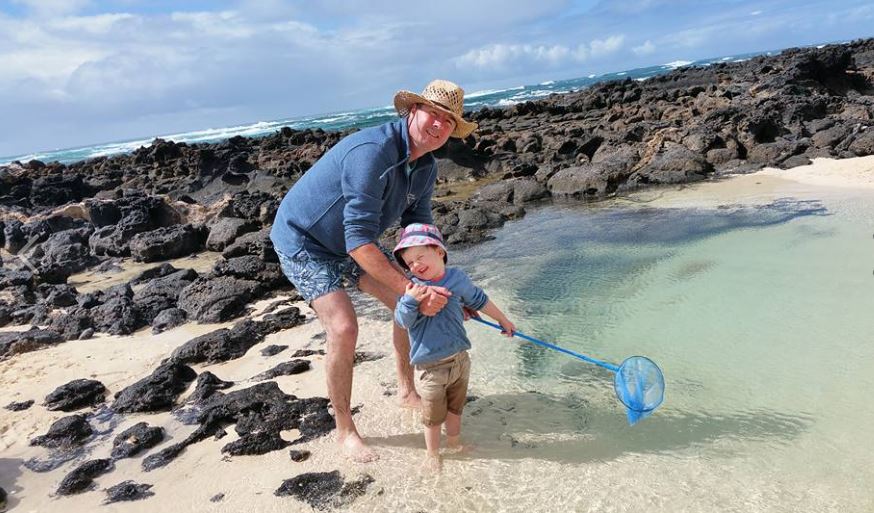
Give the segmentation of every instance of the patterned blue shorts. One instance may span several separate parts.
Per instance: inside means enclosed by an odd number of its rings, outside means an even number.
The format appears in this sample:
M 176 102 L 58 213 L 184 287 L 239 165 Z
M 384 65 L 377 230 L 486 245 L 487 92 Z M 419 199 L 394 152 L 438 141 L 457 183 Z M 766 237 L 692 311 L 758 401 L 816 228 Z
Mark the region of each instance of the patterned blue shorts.
M 351 257 L 339 258 L 329 258 L 313 256 L 303 248 L 292 256 L 276 250 L 283 273 L 295 286 L 300 294 L 309 305 L 314 300 L 331 292 L 348 287 L 356 287 L 364 271 Z M 394 256 L 381 245 L 377 245 L 390 262 L 394 262 Z

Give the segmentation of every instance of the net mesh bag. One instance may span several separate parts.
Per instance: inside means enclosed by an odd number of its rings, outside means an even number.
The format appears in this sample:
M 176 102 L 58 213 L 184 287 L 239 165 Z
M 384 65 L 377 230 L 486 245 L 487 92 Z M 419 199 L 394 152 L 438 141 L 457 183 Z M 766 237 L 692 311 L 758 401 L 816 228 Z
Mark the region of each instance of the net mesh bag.
M 658 366 L 651 359 L 641 356 L 632 356 L 625 360 L 616 372 L 614 380 L 614 387 L 617 397 L 626 406 L 628 422 L 632 425 L 650 415 L 662 402 L 664 398 L 665 383 L 663 375 Z

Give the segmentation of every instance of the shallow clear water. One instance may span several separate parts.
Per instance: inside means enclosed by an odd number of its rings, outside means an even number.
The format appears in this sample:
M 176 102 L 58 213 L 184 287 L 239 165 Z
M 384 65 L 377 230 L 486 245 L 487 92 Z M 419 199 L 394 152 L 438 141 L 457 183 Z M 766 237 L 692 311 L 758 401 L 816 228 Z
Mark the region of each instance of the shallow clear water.
M 657 207 L 651 206 L 546 207 L 504 227 L 491 242 L 450 255 L 451 263 L 467 269 L 526 333 L 616 364 L 635 353 L 649 356 L 661 366 L 667 381 L 665 403 L 649 418 L 630 428 L 612 388 L 612 373 L 563 354 L 505 338 L 491 328 L 471 324 L 468 329 L 474 345 L 471 393 L 479 397 L 465 412 L 464 436 L 478 446 L 471 458 L 447 461 L 447 471 L 434 482 L 398 475 L 408 493 L 385 495 L 399 506 L 451 510 L 550 511 L 874 511 L 871 390 L 874 386 L 874 289 L 874 200 L 866 197 L 773 199 L 746 206 Z

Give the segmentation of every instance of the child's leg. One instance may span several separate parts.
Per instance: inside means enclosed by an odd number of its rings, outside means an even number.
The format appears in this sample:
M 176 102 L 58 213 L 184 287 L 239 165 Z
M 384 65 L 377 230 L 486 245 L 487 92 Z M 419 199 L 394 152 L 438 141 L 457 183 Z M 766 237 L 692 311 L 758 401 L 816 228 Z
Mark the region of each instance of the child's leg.
M 461 425 L 461 416 L 448 411 L 444 424 L 447 437 L 447 448 L 452 449 L 460 449 L 461 447 L 460 439 Z
M 447 388 L 447 415 L 444 422 L 447 438 L 447 448 L 456 451 L 464 449 L 461 444 L 460 440 L 461 424 L 461 414 L 467 399 L 467 394 L 470 370 L 470 361 L 466 351 L 460 357 L 454 370 L 456 373 L 456 380 Z
M 435 425 L 425 426 L 425 439 L 428 456 L 435 456 L 439 455 L 441 428 L 440 424 Z

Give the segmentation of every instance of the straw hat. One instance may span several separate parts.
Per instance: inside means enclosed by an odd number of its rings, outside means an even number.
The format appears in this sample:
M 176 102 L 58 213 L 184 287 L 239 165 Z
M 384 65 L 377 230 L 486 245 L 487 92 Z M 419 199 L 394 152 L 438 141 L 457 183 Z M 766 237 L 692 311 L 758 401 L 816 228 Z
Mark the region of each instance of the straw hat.
M 398 91 L 394 97 L 394 106 L 399 115 L 403 117 L 409 113 L 412 106 L 416 104 L 425 104 L 443 111 L 452 116 L 457 125 L 450 137 L 465 138 L 478 127 L 477 123 L 467 121 L 462 118 L 464 90 L 454 83 L 443 80 L 434 80 L 425 87 L 421 95 L 405 90 Z

